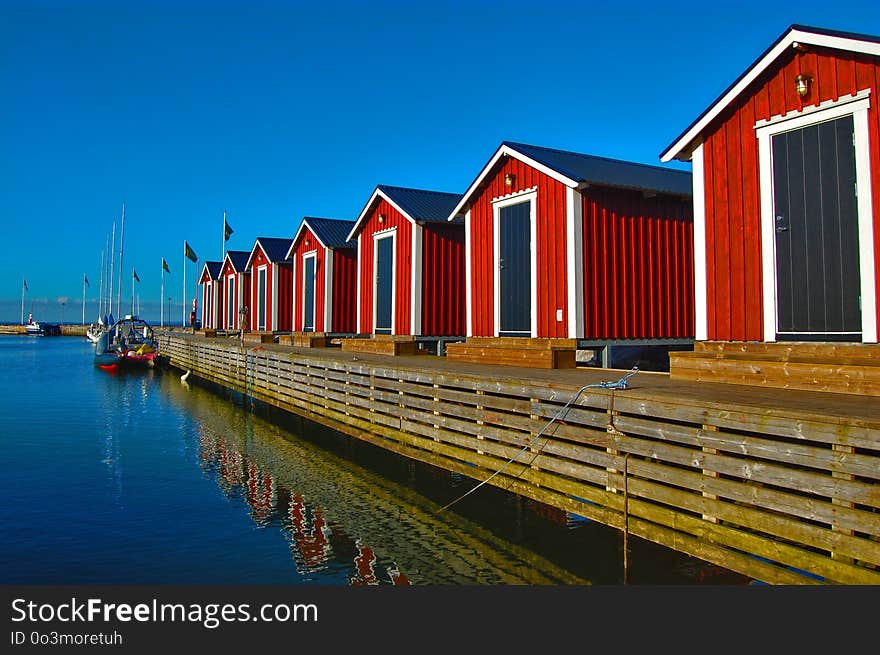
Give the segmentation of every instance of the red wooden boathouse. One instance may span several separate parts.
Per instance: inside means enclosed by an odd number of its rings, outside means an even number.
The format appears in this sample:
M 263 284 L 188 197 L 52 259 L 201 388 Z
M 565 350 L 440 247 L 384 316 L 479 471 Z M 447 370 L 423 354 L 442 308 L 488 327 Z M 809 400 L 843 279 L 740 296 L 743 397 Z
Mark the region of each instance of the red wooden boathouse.
M 357 333 L 427 336 L 456 336 L 464 334 L 464 225 L 460 216 L 446 221 L 462 196 L 458 194 L 382 185 L 378 185 L 348 235 L 349 240 L 357 240 Z
M 357 277 L 357 242 L 348 240 L 348 235 L 354 227 L 355 221 L 326 218 L 304 217 L 287 254 L 292 263 L 293 272 L 292 331 L 352 333 L 356 330 Z
M 291 331 L 292 313 L 292 265 L 286 258 L 293 239 L 265 237 L 258 237 L 255 242 L 245 268 L 251 278 L 251 291 L 249 309 L 250 329 L 256 331 Z
M 242 306 L 248 306 L 250 295 L 250 276 L 246 268 L 250 253 L 246 251 L 227 251 L 221 268 L 220 277 L 223 283 L 223 313 L 221 323 L 225 329 L 237 330 L 241 328 L 239 312 Z
M 222 263 L 215 261 L 205 261 L 199 280 L 199 284 L 202 288 L 202 309 L 201 324 L 203 328 L 210 329 L 218 328 L 222 313 L 223 291 L 223 283 L 220 274 Z
M 693 337 L 691 180 L 688 172 L 511 142 L 503 142 L 448 216 L 465 215 L 467 296 L 466 308 L 467 337 L 515 337 L 611 340 L 684 338 Z
M 698 341 L 828 341 L 877 342 L 880 235 L 880 38 L 794 25 L 787 30 L 661 154 L 661 160 L 693 161 L 694 184 L 696 337 Z

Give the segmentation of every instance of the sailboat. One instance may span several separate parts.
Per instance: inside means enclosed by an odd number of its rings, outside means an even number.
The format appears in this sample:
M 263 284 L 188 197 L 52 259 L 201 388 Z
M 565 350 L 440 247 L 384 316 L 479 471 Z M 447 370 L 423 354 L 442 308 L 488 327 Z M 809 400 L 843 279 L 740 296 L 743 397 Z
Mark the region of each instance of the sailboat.
M 86 337 L 92 344 L 97 344 L 98 340 L 113 327 L 116 321 L 113 316 L 113 266 L 115 243 L 115 223 L 114 221 L 112 243 L 107 243 L 110 247 L 108 254 L 108 261 L 109 265 L 105 268 L 103 253 L 102 251 L 101 300 L 97 321 L 91 324 L 86 331 Z M 121 292 L 121 279 L 125 212 L 125 206 L 123 202 L 122 210 L 119 261 L 120 280 L 119 287 Z M 109 284 L 109 304 L 108 313 L 104 314 L 104 292 L 108 287 L 104 280 L 105 274 Z

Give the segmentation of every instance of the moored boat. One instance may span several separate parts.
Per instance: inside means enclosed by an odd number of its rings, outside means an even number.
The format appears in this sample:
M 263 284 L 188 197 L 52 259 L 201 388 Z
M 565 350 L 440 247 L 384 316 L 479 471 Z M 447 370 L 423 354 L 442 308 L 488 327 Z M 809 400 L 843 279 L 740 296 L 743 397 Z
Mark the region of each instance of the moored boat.
M 25 333 L 32 336 L 53 336 L 60 335 L 61 332 L 59 323 L 47 323 L 34 321 L 32 314 L 28 314 L 28 323 L 25 326 Z
M 121 367 L 129 367 L 134 368 L 141 367 L 148 368 L 153 367 L 158 356 L 158 347 L 152 327 L 144 320 L 132 315 L 127 316 L 115 322 L 102 334 L 98 338 L 95 344 L 95 365 L 106 370 L 114 370 Z

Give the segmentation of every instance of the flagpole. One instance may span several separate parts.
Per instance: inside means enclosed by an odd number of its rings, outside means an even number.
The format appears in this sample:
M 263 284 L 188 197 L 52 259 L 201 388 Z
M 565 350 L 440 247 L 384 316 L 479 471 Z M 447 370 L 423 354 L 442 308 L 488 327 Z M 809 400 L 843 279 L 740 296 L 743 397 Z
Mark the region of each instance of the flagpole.
M 164 275 L 165 269 L 163 264 L 161 273 L 161 283 L 160 306 L 160 327 L 164 327 Z M 164 265 L 164 257 L 163 259 L 163 263 Z
M 82 325 L 85 326 L 85 310 L 86 290 L 86 285 L 85 283 L 86 277 L 84 273 L 83 280 L 83 291 L 82 314 Z
M 135 311 L 134 298 L 135 294 L 134 290 L 135 286 L 135 269 L 133 268 L 131 283 L 131 314 L 134 315 Z
M 123 261 L 124 233 L 125 205 L 123 202 L 122 209 L 120 240 L 119 263 L 119 282 L 117 292 L 117 306 L 121 312 L 121 300 Z
M 22 287 L 21 304 L 21 315 L 20 324 L 24 325 L 24 316 L 23 318 L 24 310 L 24 305 L 25 285 L 26 283 L 23 277 Z
M 184 242 L 183 267 L 183 284 L 182 307 L 182 326 L 186 327 L 186 301 L 187 297 L 186 288 L 186 240 Z
M 226 230 L 226 210 L 224 210 L 223 215 L 223 228 L 221 248 L 221 263 L 225 255 Z

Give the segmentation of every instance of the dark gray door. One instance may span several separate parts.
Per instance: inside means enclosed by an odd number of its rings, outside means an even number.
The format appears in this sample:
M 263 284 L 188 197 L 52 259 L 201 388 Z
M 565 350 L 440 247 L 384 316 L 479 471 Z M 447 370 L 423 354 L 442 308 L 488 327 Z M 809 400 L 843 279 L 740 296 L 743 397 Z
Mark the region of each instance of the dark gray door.
M 265 268 L 258 271 L 258 287 L 257 291 L 258 313 L 258 321 L 257 330 L 266 330 L 266 293 L 267 271 Z
M 303 331 L 306 332 L 314 331 L 315 327 L 315 257 L 309 257 L 304 259 L 304 277 L 303 281 L 304 285 L 304 308 Z
M 858 224 L 855 182 L 855 163 L 852 115 L 774 136 L 772 140 L 777 282 L 777 330 L 779 339 L 823 339 L 860 340 L 861 328 Z
M 527 337 L 531 335 L 530 224 L 530 202 L 525 202 L 504 207 L 500 209 L 499 240 L 499 266 L 500 336 L 522 336 Z
M 393 237 L 387 237 L 376 240 L 377 257 L 376 262 L 376 323 L 373 331 L 378 334 L 392 334 L 392 302 L 394 289 L 393 270 L 393 249 L 394 241 Z

